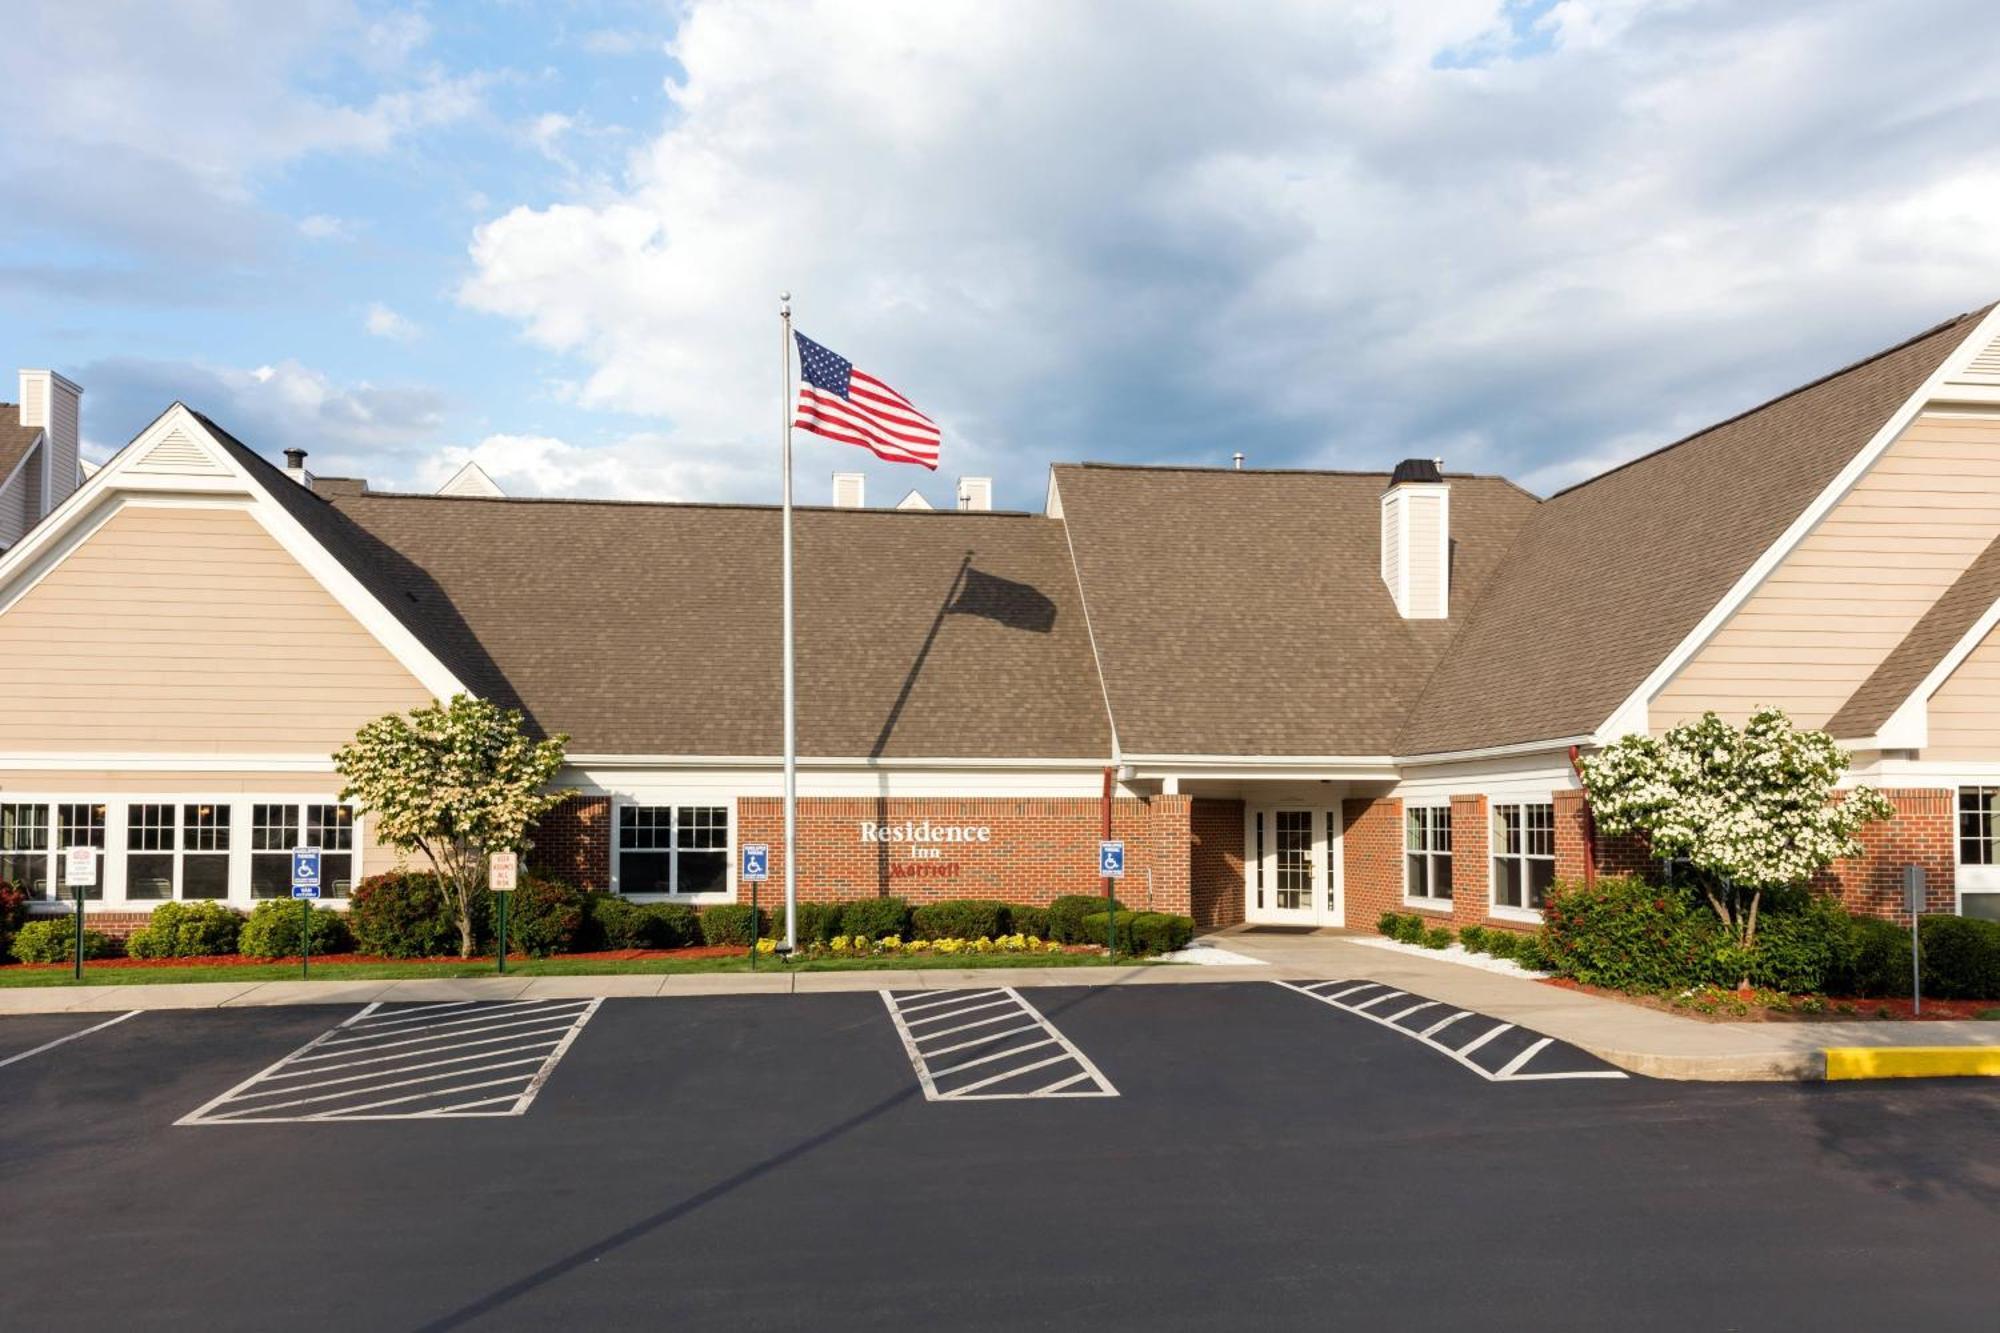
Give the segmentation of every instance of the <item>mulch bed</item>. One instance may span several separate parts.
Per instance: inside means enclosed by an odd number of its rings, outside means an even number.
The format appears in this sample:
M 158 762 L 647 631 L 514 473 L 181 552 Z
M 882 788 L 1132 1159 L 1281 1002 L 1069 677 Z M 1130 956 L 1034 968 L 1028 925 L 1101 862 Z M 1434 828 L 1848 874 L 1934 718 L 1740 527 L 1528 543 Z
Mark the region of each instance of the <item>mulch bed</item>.
M 1752 1005 L 1747 1013 L 1706 1012 L 1672 1002 L 1668 997 L 1634 994 L 1586 985 L 1567 978 L 1544 978 L 1540 984 L 1621 1001 L 1695 1019 L 1725 1023 L 1762 1022 L 1813 1022 L 1871 1020 L 1894 1021 L 1958 1021 L 1978 1019 L 1983 1014 L 2000 1008 L 2000 999 L 1988 1000 L 1923 999 L 1921 1014 L 1913 1013 L 1911 998 L 1851 999 L 1823 997 L 1824 1008 L 1817 1013 Z
M 297 961 L 297 954 L 274 959 L 234 954 L 224 955 L 146 959 L 119 957 L 85 961 L 86 968 L 94 970 L 196 968 L 279 964 Z M 556 955 L 566 961 L 594 962 L 599 961 L 693 960 L 744 956 L 748 950 L 739 946 L 700 946 L 669 950 L 630 949 Z M 353 953 L 313 954 L 313 963 L 334 966 L 353 964 L 448 964 L 495 962 L 494 956 L 418 958 L 395 958 Z M 73 964 L 71 962 L 10 965 L 26 971 L 54 970 L 71 971 Z M 510 960 L 528 958 L 523 954 L 509 953 Z

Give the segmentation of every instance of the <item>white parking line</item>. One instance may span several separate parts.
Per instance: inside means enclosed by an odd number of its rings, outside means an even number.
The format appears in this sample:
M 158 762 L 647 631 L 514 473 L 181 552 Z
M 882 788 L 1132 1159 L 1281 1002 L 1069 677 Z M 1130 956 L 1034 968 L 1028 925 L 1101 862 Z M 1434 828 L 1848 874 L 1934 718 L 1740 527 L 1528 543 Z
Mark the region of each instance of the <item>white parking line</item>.
M 1436 1035 L 1458 1021 L 1475 1016 L 1469 1011 L 1458 1011 L 1418 1032 L 1396 1021 L 1435 1003 L 1427 1001 L 1387 1016 L 1369 1011 L 1376 1005 L 1405 994 L 1373 982 L 1350 986 L 1340 981 L 1300 983 L 1279 980 L 1276 984 L 1389 1029 L 1427 1046 L 1491 1082 L 1511 1082 L 1579 1079 L 1625 1079 L 1626 1072 L 1614 1069 L 1527 1072 L 1527 1065 L 1555 1042 L 1553 1038 L 1543 1036 L 1512 1057 L 1499 1070 L 1488 1070 L 1468 1057 L 1503 1034 L 1516 1030 L 1515 1024 L 1495 1021 L 1494 1025 L 1463 1047 L 1454 1048 L 1436 1039 Z M 1345 1003 L 1345 997 L 1380 988 L 1385 993 L 1356 1004 Z
M 1028 1099 L 1054 1097 L 1115 1097 L 1119 1094 L 1092 1062 L 1012 987 L 953 992 L 941 998 L 934 991 L 899 995 L 886 989 L 880 993 L 928 1101 Z M 985 1051 L 947 1064 L 934 1063 L 942 1057 L 981 1050 Z M 954 1020 L 998 1008 L 1005 1011 L 959 1024 Z M 972 1032 L 979 1034 L 938 1046 L 940 1040 Z M 992 1070 L 968 1082 L 961 1077 L 973 1070 Z M 1033 1085 L 1013 1083 L 1027 1077 Z
M 56 1039 L 31 1049 L 0 1060 L 0 1069 L 128 1020 L 140 1012 L 135 1010 L 124 1013 L 108 1020 Z
M 175 1122 L 180 1125 L 247 1124 L 507 1116 L 523 1115 L 602 1000 L 583 999 L 533 1004 L 464 1002 L 385 1011 L 375 1003 Z

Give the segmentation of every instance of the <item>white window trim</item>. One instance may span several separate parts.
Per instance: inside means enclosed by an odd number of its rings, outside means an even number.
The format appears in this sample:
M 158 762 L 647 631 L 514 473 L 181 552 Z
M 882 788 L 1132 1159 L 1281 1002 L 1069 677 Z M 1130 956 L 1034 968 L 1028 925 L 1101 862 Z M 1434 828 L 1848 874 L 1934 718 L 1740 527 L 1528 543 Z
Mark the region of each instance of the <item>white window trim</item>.
M 1404 906 L 1415 909 L 1448 913 L 1452 911 L 1457 889 L 1457 855 L 1451 841 L 1447 841 L 1443 854 L 1453 858 L 1453 897 L 1444 898 L 1411 894 L 1409 881 L 1410 859 L 1413 852 L 1408 843 L 1410 813 L 1414 810 L 1444 811 L 1449 819 L 1452 803 L 1445 801 L 1405 802 L 1400 823 L 1399 856 L 1402 879 L 1402 900 Z M 1426 847 L 1425 851 L 1428 876 L 1429 858 L 1440 853 Z
M 1505 808 L 1525 809 L 1530 806 L 1549 806 L 1553 817 L 1553 799 L 1537 799 L 1525 796 L 1516 796 L 1496 801 L 1488 799 L 1489 822 L 1488 829 L 1488 913 L 1492 919 L 1539 925 L 1543 919 L 1542 910 L 1530 907 L 1500 904 L 1497 898 L 1498 881 L 1497 862 L 1511 859 L 1523 863 L 1523 884 L 1526 884 L 1525 863 L 1530 860 L 1548 861 L 1553 868 L 1556 857 L 1552 854 L 1546 857 L 1532 855 L 1525 851 L 1509 854 L 1502 849 L 1501 810 Z M 1526 827 L 1524 814 L 1523 831 L 1525 840 Z
M 738 838 L 739 818 L 736 800 L 730 796 L 703 796 L 677 793 L 656 799 L 614 798 L 610 815 L 608 883 L 613 894 L 635 903 L 661 903 L 672 902 L 702 905 L 737 901 Z M 625 894 L 622 890 L 620 833 L 623 809 L 634 808 L 668 808 L 674 811 L 672 822 L 676 844 L 678 837 L 678 810 L 684 807 L 720 808 L 726 811 L 727 828 L 724 887 L 711 892 L 690 894 L 677 892 Z M 679 870 L 679 849 L 677 845 L 671 851 L 670 883 L 677 886 Z
M 288 899 L 251 897 L 251 821 L 253 805 L 289 805 L 297 808 L 301 837 L 305 826 L 303 806 L 348 804 L 355 811 L 352 824 L 353 884 L 358 885 L 369 873 L 364 811 L 330 793 L 254 792 L 217 793 L 214 789 L 132 793 L 109 798 L 89 791 L 8 791 L 0 803 L 48 806 L 49 837 L 47 881 L 54 888 L 63 851 L 55 807 L 66 803 L 105 806 L 105 845 L 100 854 L 99 897 L 85 899 L 85 912 L 148 912 L 166 902 L 213 902 L 248 912 L 262 902 Z M 176 891 L 181 887 L 179 858 L 183 855 L 182 807 L 188 804 L 219 805 L 230 809 L 228 896 L 214 899 L 128 897 L 128 811 L 133 805 L 173 805 L 175 820 L 175 847 L 170 854 L 175 857 Z M 68 915 L 74 898 L 59 889 L 60 897 L 29 899 L 29 912 L 40 915 Z M 320 899 L 317 906 L 345 910 L 348 899 Z
M 1964 898 L 1968 888 L 1976 894 L 2000 894 L 2000 864 L 1986 865 L 1968 865 L 1961 860 L 1962 850 L 1959 801 L 1962 791 L 1968 788 L 1985 788 L 2000 787 L 2000 781 L 1983 781 L 1972 780 L 1955 783 L 1950 790 L 1951 830 L 1954 870 L 1954 915 L 1964 916 Z

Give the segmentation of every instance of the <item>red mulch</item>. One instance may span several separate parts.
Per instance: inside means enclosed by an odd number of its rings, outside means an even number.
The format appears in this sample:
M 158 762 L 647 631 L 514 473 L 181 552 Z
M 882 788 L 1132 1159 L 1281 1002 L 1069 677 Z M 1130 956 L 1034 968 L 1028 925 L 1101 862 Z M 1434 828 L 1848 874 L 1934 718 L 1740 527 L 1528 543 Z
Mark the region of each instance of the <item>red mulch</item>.
M 1824 1009 L 1816 1013 L 1753 1006 L 1746 1014 L 1706 1013 L 1676 1004 L 1663 997 L 1631 994 L 1580 983 L 1568 978 L 1553 977 L 1541 979 L 1544 985 L 1631 1003 L 1693 1018 L 1722 1022 L 1797 1022 L 1870 1020 L 1899 1021 L 1944 1021 L 1976 1019 L 1983 1013 L 2000 1008 L 2000 1000 L 1923 999 L 1921 1014 L 1913 1013 L 1910 997 L 1879 999 L 1847 999 L 1824 997 Z
M 85 961 L 87 969 L 146 969 L 260 965 L 296 961 L 297 955 L 274 959 L 233 954 L 227 955 L 142 959 L 119 957 Z M 668 950 L 631 949 L 559 955 L 565 960 L 589 961 L 690 960 L 743 956 L 748 950 L 739 946 L 700 946 Z M 449 964 L 496 961 L 490 954 L 466 959 L 451 957 L 398 959 L 364 954 L 344 953 L 313 956 L 313 962 L 329 965 L 354 964 Z M 72 962 L 12 965 L 25 970 L 72 970 Z M 525 959 L 527 955 L 510 953 L 509 957 Z

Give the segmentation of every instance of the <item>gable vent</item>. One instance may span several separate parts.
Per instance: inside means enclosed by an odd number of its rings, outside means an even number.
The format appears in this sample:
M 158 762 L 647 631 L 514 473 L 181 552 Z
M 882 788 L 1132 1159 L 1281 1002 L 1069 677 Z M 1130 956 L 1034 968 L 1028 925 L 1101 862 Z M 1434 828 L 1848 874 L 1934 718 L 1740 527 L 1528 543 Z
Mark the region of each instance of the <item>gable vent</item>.
M 148 473 L 226 475 L 226 470 L 209 456 L 207 452 L 182 430 L 176 429 L 167 434 L 131 467 L 131 471 Z
M 1996 337 L 1977 353 L 1959 374 L 1954 377 L 1957 381 L 1987 384 L 2000 384 L 2000 337 Z

